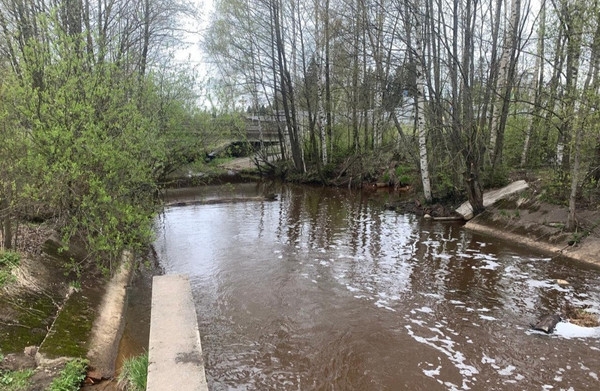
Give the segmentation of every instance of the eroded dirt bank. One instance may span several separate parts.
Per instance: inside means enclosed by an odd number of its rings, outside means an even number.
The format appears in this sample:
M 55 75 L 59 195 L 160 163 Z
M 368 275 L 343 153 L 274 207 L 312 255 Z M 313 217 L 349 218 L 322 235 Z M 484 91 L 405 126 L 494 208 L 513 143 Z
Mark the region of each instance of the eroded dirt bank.
M 576 232 L 567 232 L 564 228 L 568 212 L 567 207 L 549 204 L 541 201 L 534 195 L 528 194 L 522 194 L 512 196 L 493 205 L 488 207 L 485 212 L 466 223 L 465 228 L 483 233 L 548 253 L 553 256 L 560 256 L 600 266 L 600 210 L 581 210 L 577 212 L 578 228 Z

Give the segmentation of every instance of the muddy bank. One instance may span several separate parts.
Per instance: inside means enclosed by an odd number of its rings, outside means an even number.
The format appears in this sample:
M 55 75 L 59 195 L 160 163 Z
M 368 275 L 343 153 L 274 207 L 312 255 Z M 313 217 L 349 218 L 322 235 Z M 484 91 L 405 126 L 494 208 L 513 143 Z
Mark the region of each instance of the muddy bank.
M 542 202 L 536 197 L 529 194 L 522 194 L 512 196 L 485 209 L 487 210 L 465 224 L 465 228 L 533 248 L 553 256 L 559 256 L 600 266 L 600 210 L 578 210 L 577 217 L 579 226 L 577 232 L 568 232 L 564 229 L 569 208 Z

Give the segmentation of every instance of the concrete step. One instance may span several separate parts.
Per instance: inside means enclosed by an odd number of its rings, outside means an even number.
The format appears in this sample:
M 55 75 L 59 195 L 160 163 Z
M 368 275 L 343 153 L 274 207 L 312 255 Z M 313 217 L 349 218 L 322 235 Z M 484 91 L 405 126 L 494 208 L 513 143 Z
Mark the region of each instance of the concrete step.
M 153 280 L 150 333 L 149 342 L 149 362 L 147 384 L 147 391 L 208 391 L 205 375 L 201 344 L 195 308 L 188 278 L 182 275 L 166 275 L 164 276 L 155 276 Z

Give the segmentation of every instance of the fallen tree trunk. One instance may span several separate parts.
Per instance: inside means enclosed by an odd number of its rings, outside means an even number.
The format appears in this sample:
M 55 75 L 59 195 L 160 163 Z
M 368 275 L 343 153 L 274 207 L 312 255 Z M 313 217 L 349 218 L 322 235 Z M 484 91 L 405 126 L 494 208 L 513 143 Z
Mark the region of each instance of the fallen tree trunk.
M 247 197 L 234 197 L 203 200 L 179 201 L 164 204 L 167 207 L 175 207 L 197 205 L 206 205 L 228 203 L 246 202 L 259 201 L 274 201 L 278 198 L 276 194 L 270 194 L 265 196 Z

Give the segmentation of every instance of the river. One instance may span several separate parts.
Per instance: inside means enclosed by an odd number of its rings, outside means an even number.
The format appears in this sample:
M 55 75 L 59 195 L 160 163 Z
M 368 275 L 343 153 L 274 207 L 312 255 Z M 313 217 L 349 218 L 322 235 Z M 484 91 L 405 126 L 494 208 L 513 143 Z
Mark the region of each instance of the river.
M 211 391 L 228 390 L 583 390 L 600 389 L 600 329 L 579 327 L 562 321 L 552 336 L 530 330 L 528 325 L 542 315 L 560 311 L 565 302 L 600 312 L 600 269 L 538 253 L 465 230 L 459 223 L 428 221 L 418 217 L 385 210 L 383 203 L 388 193 L 375 199 L 358 192 L 337 189 L 250 183 L 199 188 L 171 193 L 176 200 L 203 200 L 256 195 L 269 191 L 278 194 L 277 200 L 168 207 L 157 223 L 156 249 L 166 273 L 188 273 L 195 300 L 209 386 Z M 559 286 L 557 278 L 570 282 Z

